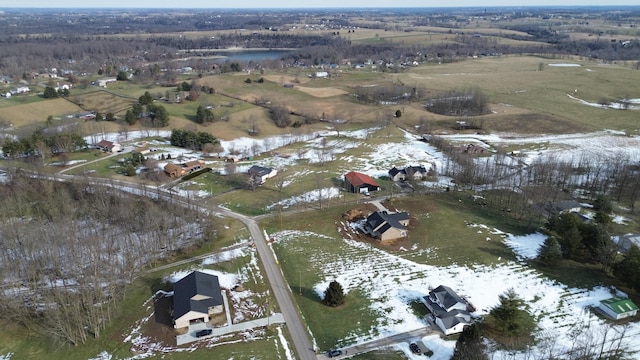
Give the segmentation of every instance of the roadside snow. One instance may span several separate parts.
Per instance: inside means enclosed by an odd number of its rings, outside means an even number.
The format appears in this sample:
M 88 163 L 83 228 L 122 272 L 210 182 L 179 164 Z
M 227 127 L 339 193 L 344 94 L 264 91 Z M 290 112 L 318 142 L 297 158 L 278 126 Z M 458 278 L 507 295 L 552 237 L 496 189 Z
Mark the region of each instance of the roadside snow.
M 416 316 L 409 304 L 428 294 L 429 289 L 443 284 L 451 287 L 461 295 L 467 297 L 477 310 L 475 316 L 486 315 L 498 302 L 499 296 L 512 288 L 530 307 L 530 312 L 538 320 L 539 328 L 537 335 L 542 342 L 554 339 L 556 353 L 569 350 L 575 342 L 606 331 L 609 325 L 590 312 L 589 308 L 612 295 L 608 288 L 598 287 L 591 289 L 572 288 L 543 276 L 523 263 L 510 262 L 492 266 L 469 265 L 465 266 L 454 265 L 439 267 L 418 263 L 359 242 L 344 239 L 338 254 L 316 254 L 310 260 L 321 280 L 312 286 L 315 292 L 321 299 L 330 280 L 338 280 L 347 294 L 357 289 L 369 300 L 371 313 L 378 314 L 378 323 L 371 329 L 359 329 L 359 332 L 340 340 L 338 346 L 352 345 L 426 326 L 426 321 Z M 540 233 L 523 236 L 515 236 L 477 224 L 480 230 L 503 239 L 522 259 L 533 257 L 544 238 Z M 434 337 L 423 339 L 434 352 L 432 359 L 449 359 L 456 342 L 440 340 Z M 288 231 L 271 235 L 285 246 L 289 239 L 320 239 L 322 235 L 305 232 Z M 640 350 L 640 342 L 629 336 L 622 341 L 632 351 Z M 632 323 L 628 334 L 640 333 L 640 324 Z M 541 358 L 544 349 L 535 347 L 530 351 Z M 525 359 L 526 355 L 512 357 L 514 359 Z M 404 351 L 402 345 L 397 346 Z

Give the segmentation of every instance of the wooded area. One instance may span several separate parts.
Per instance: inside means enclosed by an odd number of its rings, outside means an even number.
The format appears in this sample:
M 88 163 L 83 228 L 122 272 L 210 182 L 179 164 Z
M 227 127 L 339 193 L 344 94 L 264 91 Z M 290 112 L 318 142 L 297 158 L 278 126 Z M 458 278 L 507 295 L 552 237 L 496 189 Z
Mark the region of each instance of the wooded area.
M 22 325 L 31 331 L 44 335 L 57 344 L 81 344 L 93 337 L 99 337 L 103 329 L 120 310 L 119 306 L 130 284 L 146 265 L 212 239 L 215 235 L 215 225 L 209 217 L 203 216 L 198 211 L 165 201 L 127 195 L 116 190 L 97 185 L 93 182 L 63 183 L 41 179 L 31 174 L 18 171 L 10 174 L 8 182 L 0 187 L 0 195 L 4 199 L 0 205 L 0 270 L 3 280 L 3 290 L 0 294 L 0 315 L 7 321 Z

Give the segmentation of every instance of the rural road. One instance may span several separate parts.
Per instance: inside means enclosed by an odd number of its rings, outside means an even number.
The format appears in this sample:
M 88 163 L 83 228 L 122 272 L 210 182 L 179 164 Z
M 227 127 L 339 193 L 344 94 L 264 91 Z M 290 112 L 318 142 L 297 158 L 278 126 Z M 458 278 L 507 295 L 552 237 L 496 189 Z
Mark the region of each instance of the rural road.
M 306 327 L 303 323 L 292 298 L 291 290 L 285 280 L 279 266 L 263 232 L 254 218 L 248 217 L 219 206 L 199 203 L 162 189 L 139 184 L 95 178 L 90 178 L 89 183 L 100 184 L 138 195 L 163 198 L 187 207 L 196 208 L 207 213 L 217 213 L 223 216 L 236 219 L 243 223 L 248 228 L 265 270 L 268 283 L 270 284 L 282 315 L 289 331 L 296 354 L 295 358 L 301 360 L 329 359 L 325 354 L 316 354 Z M 388 346 L 400 342 L 409 342 L 416 338 L 431 334 L 434 330 L 423 328 L 409 332 L 394 335 L 366 343 L 342 348 L 343 354 L 340 358 L 344 358 L 371 351 L 377 348 Z M 52 180 L 67 181 L 77 178 L 87 181 L 86 176 L 60 175 L 44 176 Z M 188 259 L 184 262 L 193 261 L 193 259 Z M 176 266 L 175 262 L 168 266 Z
M 303 360 L 316 360 L 317 358 L 306 327 L 304 325 L 291 296 L 291 292 L 276 261 L 275 257 L 266 240 L 263 233 L 254 219 L 234 212 L 228 209 L 214 205 L 202 204 L 160 188 L 147 186 L 143 184 L 137 184 L 119 180 L 109 180 L 98 178 L 89 178 L 82 176 L 58 174 L 54 175 L 38 175 L 44 178 L 56 181 L 72 181 L 77 179 L 92 184 L 98 184 L 138 195 L 160 198 L 171 201 L 180 205 L 197 209 L 205 213 L 216 213 L 239 220 L 248 228 L 266 272 L 267 282 L 270 284 L 289 331 L 296 353 L 296 359 Z
M 314 349 L 306 329 L 297 311 L 292 298 L 290 289 L 286 283 L 272 251 L 269 247 L 263 233 L 255 220 L 221 207 L 217 207 L 216 211 L 225 216 L 237 219 L 247 226 L 254 241 L 257 250 L 266 272 L 267 277 L 284 318 L 297 354 L 297 359 L 304 360 L 313 360 L 317 359 Z

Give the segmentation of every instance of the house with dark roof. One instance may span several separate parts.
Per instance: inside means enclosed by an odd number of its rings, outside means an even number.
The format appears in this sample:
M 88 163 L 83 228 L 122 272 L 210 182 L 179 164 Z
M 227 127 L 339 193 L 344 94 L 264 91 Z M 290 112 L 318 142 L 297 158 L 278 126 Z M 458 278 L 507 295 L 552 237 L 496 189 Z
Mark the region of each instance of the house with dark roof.
M 383 243 L 402 238 L 407 236 L 407 227 L 409 223 L 410 215 L 406 212 L 389 213 L 386 211 L 376 211 L 369 215 L 363 225 L 363 231 L 367 234 L 379 240 Z
M 253 178 L 258 180 L 257 183 L 262 185 L 269 178 L 271 178 L 277 175 L 277 170 L 270 168 L 260 166 L 256 165 L 252 165 L 248 170 L 249 176 Z
M 352 171 L 344 174 L 345 185 L 345 189 L 350 192 L 359 193 L 365 193 L 373 191 L 378 191 L 380 188 L 379 184 L 370 176 L 362 173 Z
M 633 301 L 628 298 L 620 297 L 615 297 L 603 300 L 599 303 L 599 309 L 607 316 L 615 320 L 622 319 L 628 317 L 635 316 L 638 311 L 638 307 Z
M 388 173 L 391 180 L 396 182 L 408 180 L 420 180 L 424 179 L 427 175 L 427 169 L 423 166 L 408 166 L 404 168 L 398 168 L 394 166 Z
M 630 250 L 633 245 L 640 247 L 640 234 L 625 234 L 627 235 L 618 236 L 613 238 L 613 240 L 617 245 L 619 253 L 626 253 Z
M 205 164 L 203 160 L 193 160 L 179 165 L 177 164 L 169 163 L 164 166 L 164 170 L 167 175 L 172 178 L 176 178 L 193 172 L 199 170 L 203 169 Z
M 441 285 L 429 292 L 429 296 L 424 296 L 421 300 L 430 312 L 435 323 L 445 335 L 448 335 L 462 332 L 465 327 L 471 324 L 471 316 L 469 310 L 469 306 L 468 302 L 455 293 L 452 289 L 443 285 Z
M 174 284 L 174 300 L 173 310 L 174 328 L 182 328 L 194 324 L 206 322 L 210 321 L 213 315 L 221 314 L 224 310 L 224 305 L 222 295 L 217 276 L 198 271 L 194 271 Z
M 102 140 L 96 144 L 96 148 L 97 148 L 103 151 L 108 152 L 114 153 L 120 151 L 122 148 L 120 144 L 116 143 L 106 140 Z

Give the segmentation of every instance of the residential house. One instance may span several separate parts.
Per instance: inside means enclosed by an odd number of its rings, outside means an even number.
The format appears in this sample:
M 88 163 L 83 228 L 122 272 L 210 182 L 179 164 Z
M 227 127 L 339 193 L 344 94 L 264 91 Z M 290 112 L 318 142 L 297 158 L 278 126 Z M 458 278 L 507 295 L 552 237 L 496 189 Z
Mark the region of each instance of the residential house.
M 96 148 L 97 148 L 103 151 L 113 153 L 120 151 L 122 148 L 120 144 L 116 143 L 106 140 L 102 140 L 96 144 Z
M 175 164 L 171 163 L 164 165 L 164 170 L 171 178 L 175 178 L 183 176 L 185 173 L 183 170 L 182 166 Z
M 549 202 L 545 203 L 544 209 L 551 215 L 553 215 L 570 212 L 575 213 L 579 212 L 581 208 L 581 204 L 575 200 L 564 200 L 566 201 Z
M 423 166 L 408 166 L 402 169 L 397 168 L 394 166 L 388 173 L 390 179 L 397 182 L 400 181 L 404 181 L 408 179 L 419 180 L 424 179 L 427 175 L 427 169 Z
M 103 79 L 100 79 L 96 80 L 94 84 L 97 86 L 102 87 L 107 87 L 107 84 L 114 82 L 118 81 L 117 80 L 116 78 L 107 78 Z
M 617 245 L 618 251 L 622 253 L 626 253 L 630 250 L 633 245 L 640 247 L 640 234 L 628 234 L 622 236 L 614 237 L 613 240 Z
M 379 184 L 375 180 L 369 176 L 365 174 L 357 172 L 352 171 L 344 174 L 345 184 L 345 189 L 351 192 L 358 193 L 367 193 L 371 191 L 376 191 L 380 190 Z
M 634 316 L 638 313 L 638 308 L 636 304 L 631 300 L 629 298 L 619 297 L 616 296 L 608 299 L 602 300 L 599 305 L 599 309 L 607 316 L 615 320 L 622 319 L 628 317 Z
M 471 316 L 469 310 L 469 304 L 449 287 L 441 285 L 429 292 L 429 296 L 424 296 L 421 300 L 430 312 L 435 323 L 445 335 L 448 335 L 462 332 L 465 327 L 471 324 Z
M 407 236 L 407 227 L 409 223 L 410 215 L 406 212 L 389 213 L 386 211 L 376 211 L 369 215 L 363 225 L 364 232 L 373 237 L 378 239 L 383 243 L 402 238 Z
M 194 160 L 184 163 L 180 164 L 176 164 L 170 163 L 164 166 L 164 170 L 171 178 L 175 178 L 203 169 L 205 164 L 204 161 L 198 160 Z
M 217 276 L 198 271 L 194 271 L 174 284 L 173 314 L 174 328 L 183 328 L 193 324 L 209 322 L 214 315 L 221 314 L 224 310 L 224 304 L 219 282 Z
M 271 178 L 277 175 L 277 170 L 270 168 L 262 167 L 257 165 L 253 165 L 248 171 L 249 176 L 258 180 L 257 184 L 263 184 L 269 178 Z

